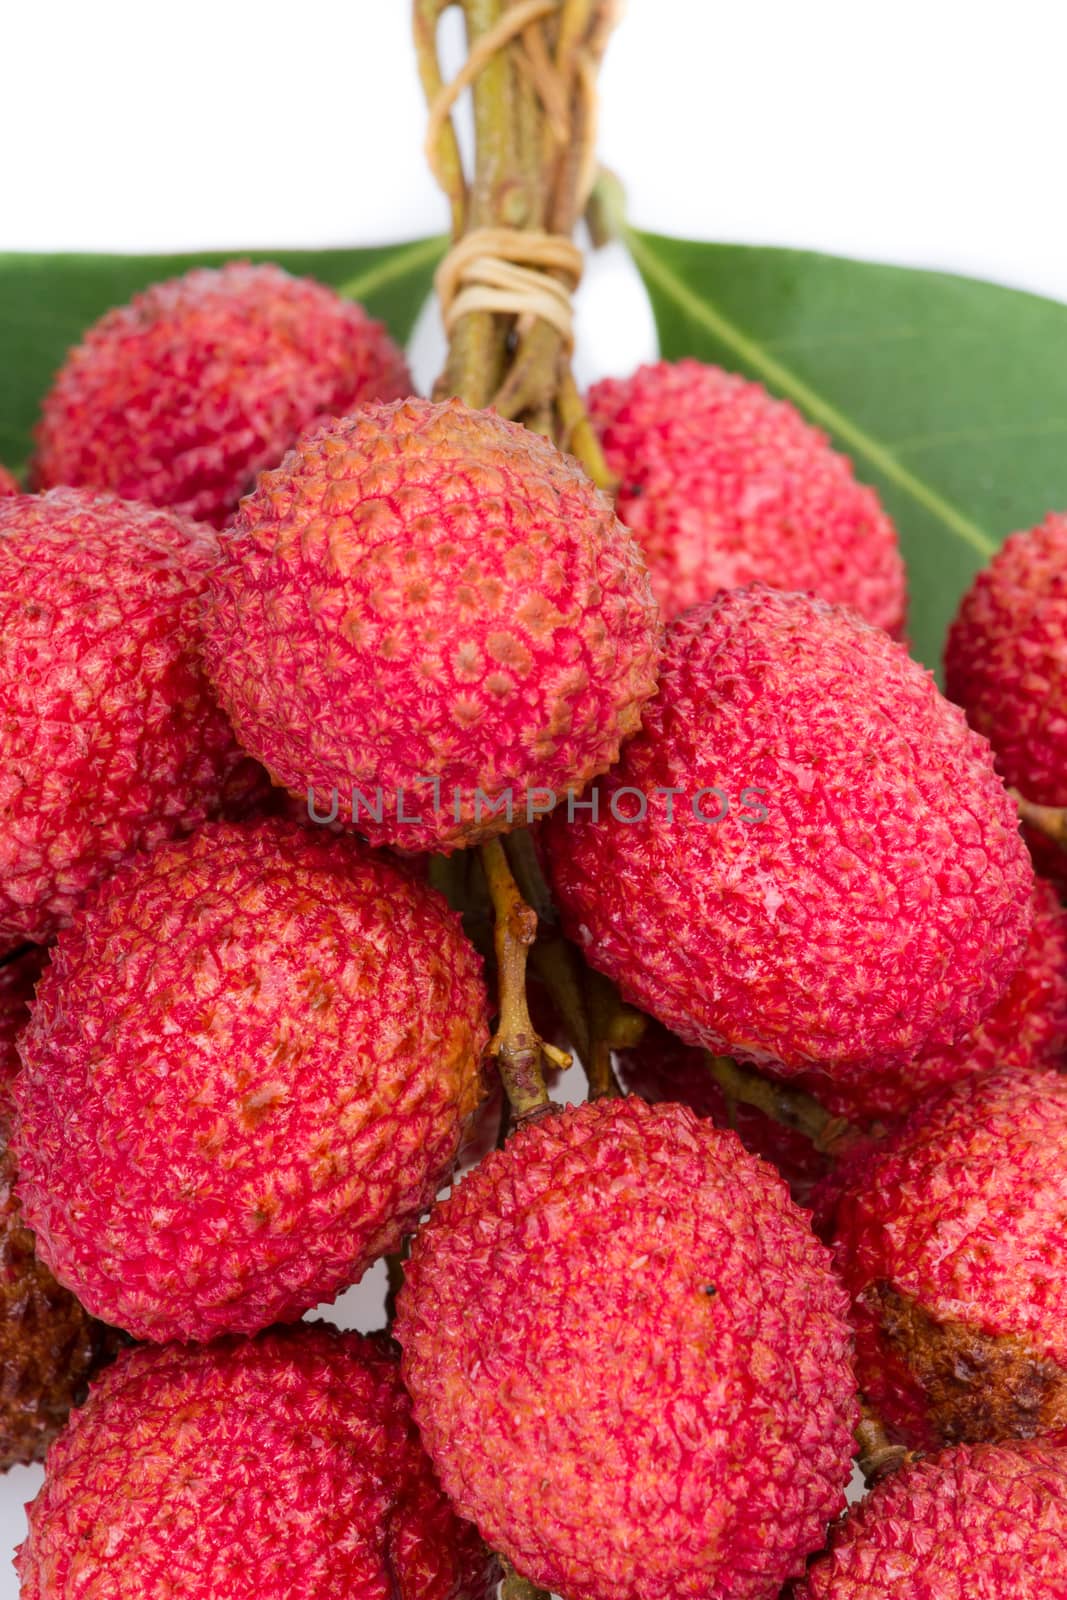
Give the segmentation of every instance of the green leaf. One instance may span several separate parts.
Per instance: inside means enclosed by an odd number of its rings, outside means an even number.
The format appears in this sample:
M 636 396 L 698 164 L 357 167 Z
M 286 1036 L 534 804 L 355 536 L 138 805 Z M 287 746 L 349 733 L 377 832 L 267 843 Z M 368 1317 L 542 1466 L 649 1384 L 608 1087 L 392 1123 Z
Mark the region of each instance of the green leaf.
M 938 666 L 947 625 L 968 582 L 1010 532 L 1033 525 L 1052 509 L 1067 509 L 1067 305 L 957 276 L 863 263 L 794 250 L 702 244 L 631 232 L 627 239 L 651 295 L 664 357 L 693 356 L 745 372 L 793 402 L 851 456 L 858 476 L 876 485 L 898 527 L 909 570 L 912 651 L 929 666 Z
M 0 460 L 19 471 L 29 455 L 40 403 L 65 355 L 90 324 L 111 307 L 121 305 L 150 283 L 173 277 L 199 265 L 216 266 L 227 260 L 273 261 L 295 274 L 314 277 L 362 304 L 404 345 L 432 285 L 432 274 L 446 243 L 437 238 L 372 248 L 313 251 L 242 251 L 144 256 L 6 254 L 0 258 Z

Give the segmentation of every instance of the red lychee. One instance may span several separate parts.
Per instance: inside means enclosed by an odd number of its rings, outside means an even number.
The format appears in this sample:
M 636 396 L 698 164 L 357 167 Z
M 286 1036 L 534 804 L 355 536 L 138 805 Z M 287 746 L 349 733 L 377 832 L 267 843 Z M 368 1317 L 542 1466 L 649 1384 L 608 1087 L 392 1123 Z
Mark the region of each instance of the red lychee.
M 1067 805 L 1067 515 L 1050 514 L 1039 527 L 1012 535 L 966 593 L 945 642 L 945 692 L 963 707 L 972 726 L 990 741 L 1006 783 L 1033 802 L 1058 807 Z M 1060 849 L 1027 830 L 1040 871 L 1060 881 L 1067 878 L 1067 860 Z
M 0 1470 L 41 1459 L 94 1370 L 117 1349 L 116 1335 L 91 1319 L 35 1256 L 33 1237 L 23 1222 L 15 1195 L 16 1163 L 9 1145 L 11 1114 L 11 1086 L 19 1065 L 14 1039 L 27 1022 L 35 985 L 42 968 L 45 952 L 33 949 L 0 965 Z
M 7 469 L 0 465 L 0 496 L 5 496 L 19 493 L 19 486 L 16 480 L 13 476 Z
M 975 578 L 948 633 L 945 654 L 946 692 L 965 709 L 971 725 L 991 742 L 1005 781 L 1039 804 L 1067 805 L 1067 515 L 1050 514 L 1037 528 L 1010 536 L 988 567 Z
M 397 1309 L 402 1368 L 426 1447 L 454 1504 L 523 1575 L 571 1600 L 767 1600 L 823 1541 L 827 1521 L 843 1505 L 856 1421 L 843 1298 L 824 1253 L 778 1177 L 736 1139 L 678 1105 L 654 1107 L 629 1097 L 574 1107 L 520 1129 L 458 1185 L 416 1237 Z
M 577 465 L 527 429 L 461 404 L 412 401 L 368 408 L 309 434 L 243 504 L 216 580 L 206 628 L 208 666 L 243 743 L 281 784 L 302 797 L 313 787 L 325 812 L 332 796 L 372 843 L 449 851 L 522 823 L 568 789 L 580 790 L 613 762 L 654 690 L 659 650 L 658 616 L 638 549 Z
M 686 1105 L 699 1116 L 710 1118 L 719 1128 L 732 1128 L 750 1152 L 768 1161 L 781 1173 L 798 1205 L 807 1205 L 817 1184 L 826 1178 L 832 1162 L 803 1133 L 777 1122 L 757 1108 L 728 1099 L 711 1073 L 707 1052 L 687 1045 L 651 1020 L 639 1045 L 614 1053 L 616 1074 L 623 1088 L 655 1104 L 667 1101 Z
M 214 532 L 176 515 L 81 489 L 0 499 L 0 947 L 27 940 L 45 942 L 68 920 L 84 894 L 130 852 L 191 829 L 220 808 L 263 786 L 262 772 L 241 751 L 203 673 L 198 654 L 199 609 L 208 571 L 218 557 Z
M 860 1123 L 897 1119 L 907 1114 L 921 1096 L 947 1084 L 1006 1065 L 1037 1071 L 1067 1069 L 1067 912 L 1051 883 L 1036 880 L 1032 898 L 1033 920 L 1021 963 L 999 1001 L 974 1031 L 956 1045 L 923 1050 L 898 1071 L 830 1083 L 822 1075 L 813 1078 L 810 1086 L 829 1111 Z
M 660 606 L 668 618 L 720 591 L 760 581 L 779 589 L 811 591 L 832 602 L 852 606 L 872 623 L 896 635 L 903 629 L 906 602 L 905 571 L 893 526 L 873 490 L 856 482 L 850 463 L 788 403 L 736 375 L 691 359 L 642 367 L 627 380 L 603 380 L 589 391 L 589 412 L 601 436 L 609 466 L 621 481 L 616 510 L 643 546 Z
M 481 1089 L 479 1058 L 487 1039 L 486 998 L 478 960 L 442 897 L 360 843 L 275 820 L 252 826 L 216 824 L 119 870 L 60 938 L 20 1046 L 24 1067 L 16 1085 L 20 1194 L 42 1258 L 91 1310 L 143 1339 L 206 1338 L 292 1320 L 353 1282 L 410 1229 L 449 1171 Z
M 248 1341 L 227 1339 L 201 1349 L 176 1346 L 129 1351 L 100 1379 L 49 1455 L 44 1485 L 28 1510 L 29 1533 L 16 1558 L 24 1600 L 138 1600 L 166 1594 L 217 1600 L 491 1600 L 499 1572 L 473 1528 L 458 1519 L 439 1488 L 418 1439 L 394 1358 L 383 1341 L 307 1323 Z
M 545 825 L 547 862 L 566 931 L 631 1000 L 691 1043 L 763 1064 L 772 1072 L 846 1084 L 901 1070 L 918 1052 L 955 1041 L 978 1023 L 1000 997 L 1020 959 L 1031 918 L 1032 869 L 988 748 L 900 646 L 847 610 L 759 586 L 725 593 L 671 625 L 660 687 L 639 733 L 595 792 L 599 816 L 562 807 Z
M 179 278 L 151 286 L 126 306 L 108 312 L 70 353 L 43 405 L 34 470 L 40 487 L 67 484 L 100 487 L 221 526 L 261 469 L 275 465 L 306 425 L 372 399 L 394 399 L 411 392 L 405 359 L 383 328 L 358 307 L 317 282 L 293 277 L 276 266 L 232 263 L 220 269 L 196 269 Z
M 961 1446 L 903 1468 L 883 1483 L 834 1530 L 828 1553 L 817 1560 L 793 1592 L 793 1600 L 980 1600 L 1060 1600 L 1067 1592 L 1067 1450 L 1033 1444 Z
M 1008 1068 L 965 1080 L 922 1103 L 900 1128 L 854 1162 L 847 1158 L 838 1187 L 832 1235 L 837 1268 L 853 1300 L 859 1385 L 880 1417 L 903 1441 L 925 1450 L 943 1444 L 1051 1434 L 1067 1426 L 1067 1077 Z

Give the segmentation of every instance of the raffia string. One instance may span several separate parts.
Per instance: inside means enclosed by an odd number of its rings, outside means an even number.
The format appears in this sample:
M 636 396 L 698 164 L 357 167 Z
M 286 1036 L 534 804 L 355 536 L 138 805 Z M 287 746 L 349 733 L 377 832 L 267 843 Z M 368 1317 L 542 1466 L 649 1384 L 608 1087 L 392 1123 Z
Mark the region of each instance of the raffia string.
M 461 316 L 481 311 L 539 318 L 555 327 L 569 352 L 574 346 L 574 328 L 571 296 L 582 276 L 583 254 L 567 236 L 499 227 L 472 230 L 455 244 L 437 270 L 435 284 L 447 333 Z
M 429 108 L 425 148 L 428 162 L 441 187 L 448 188 L 447 177 L 442 170 L 439 153 L 441 133 L 456 103 L 496 53 L 532 24 L 557 9 L 558 0 L 524 0 L 507 12 L 498 23 L 478 40 L 455 78 L 441 88 Z

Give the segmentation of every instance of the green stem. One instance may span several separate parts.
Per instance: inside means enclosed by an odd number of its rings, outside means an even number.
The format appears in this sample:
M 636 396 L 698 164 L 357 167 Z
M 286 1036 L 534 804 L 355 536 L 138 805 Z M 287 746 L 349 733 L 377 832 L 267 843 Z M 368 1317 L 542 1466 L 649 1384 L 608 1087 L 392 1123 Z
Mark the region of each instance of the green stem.
M 757 1109 L 779 1124 L 800 1132 L 822 1153 L 836 1157 L 863 1135 L 844 1119 L 832 1115 L 812 1096 L 789 1085 L 765 1078 L 725 1056 L 709 1055 L 707 1059 L 711 1074 L 729 1101 L 741 1102 Z

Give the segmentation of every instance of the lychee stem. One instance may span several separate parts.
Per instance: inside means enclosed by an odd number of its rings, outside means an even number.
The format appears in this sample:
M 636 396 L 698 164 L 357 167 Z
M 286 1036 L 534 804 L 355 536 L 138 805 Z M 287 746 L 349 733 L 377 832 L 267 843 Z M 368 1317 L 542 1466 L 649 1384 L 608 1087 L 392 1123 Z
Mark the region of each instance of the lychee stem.
M 624 1003 L 614 984 L 603 975 L 587 968 L 586 982 L 592 1026 L 592 1040 L 587 1072 L 591 1099 L 618 1097 L 622 1092 L 611 1061 L 613 1051 L 636 1047 L 643 1036 L 647 1025 L 647 1018 L 634 1008 Z
M 763 1077 L 728 1057 L 707 1053 L 707 1061 L 712 1075 L 728 1100 L 738 1101 L 758 1109 L 777 1123 L 800 1132 L 822 1153 L 837 1158 L 864 1135 L 843 1118 L 832 1116 L 816 1099 L 805 1092 Z
M 1035 831 L 1062 848 L 1067 849 L 1067 808 L 1042 805 L 1028 800 L 1017 791 L 1012 789 L 1011 794 L 1016 803 L 1020 820 Z
M 596 72 L 617 15 L 617 0 L 482 0 L 414 0 L 414 34 L 420 73 L 431 111 L 428 141 L 431 164 L 451 203 L 453 239 L 486 228 L 570 237 L 585 206 L 595 165 Z M 470 309 L 454 320 L 446 368 L 435 390 L 436 396 L 457 395 L 476 407 L 494 406 L 503 414 L 550 436 L 573 452 L 601 487 L 610 487 L 610 478 L 570 373 L 568 344 L 564 332 L 536 313 L 517 315 Z M 462 8 L 467 28 L 468 63 L 451 86 L 444 85 L 437 53 L 437 29 L 442 16 L 453 4 Z M 470 87 L 474 107 L 475 155 L 473 176 L 468 184 L 450 111 L 459 87 Z M 570 288 L 574 278 L 562 264 L 546 269 L 545 276 Z
M 861 1419 L 854 1432 L 859 1448 L 856 1462 L 869 1489 L 883 1478 L 917 1458 L 906 1447 L 892 1443 L 881 1421 L 865 1401 L 861 1401 Z
M 562 433 L 560 444 L 578 460 L 594 483 L 603 490 L 612 494 L 618 489 L 618 481 L 610 471 L 598 438 L 589 418 L 572 374 L 568 371 L 564 376 L 559 389 L 557 404 Z
M 563 1069 L 570 1065 L 570 1056 L 540 1039 L 530 1018 L 526 990 L 526 970 L 529 953 L 537 934 L 537 914 L 521 895 L 500 839 L 492 839 L 481 846 L 481 856 L 495 916 L 494 940 L 497 962 L 499 1009 L 498 1026 L 488 1048 L 488 1056 L 495 1061 L 517 1125 L 549 1109 L 551 1104 L 544 1081 L 543 1062 L 545 1058 Z
M 567 1037 L 583 1063 L 588 1060 L 591 1046 L 591 1029 L 584 986 L 585 968 L 577 951 L 563 937 L 558 928 L 556 913 L 528 831 L 519 830 L 507 836 L 506 845 L 508 858 L 521 892 L 538 917 L 538 937 L 531 953 L 532 965 L 545 986 L 565 1029 Z
M 558 931 L 557 916 L 528 831 L 522 829 L 508 836 L 505 847 L 520 891 L 539 918 L 538 936 L 530 958 L 549 995 L 586 1072 L 591 1099 L 621 1094 L 612 1064 L 612 1051 L 636 1046 L 643 1035 L 648 1021 L 638 1010 L 625 1004 L 609 979 L 587 967 L 580 954 Z
M 520 1576 L 506 1559 L 502 1564 L 504 1575 L 499 1591 L 500 1600 L 551 1600 L 549 1593 L 537 1587 L 530 1581 Z

